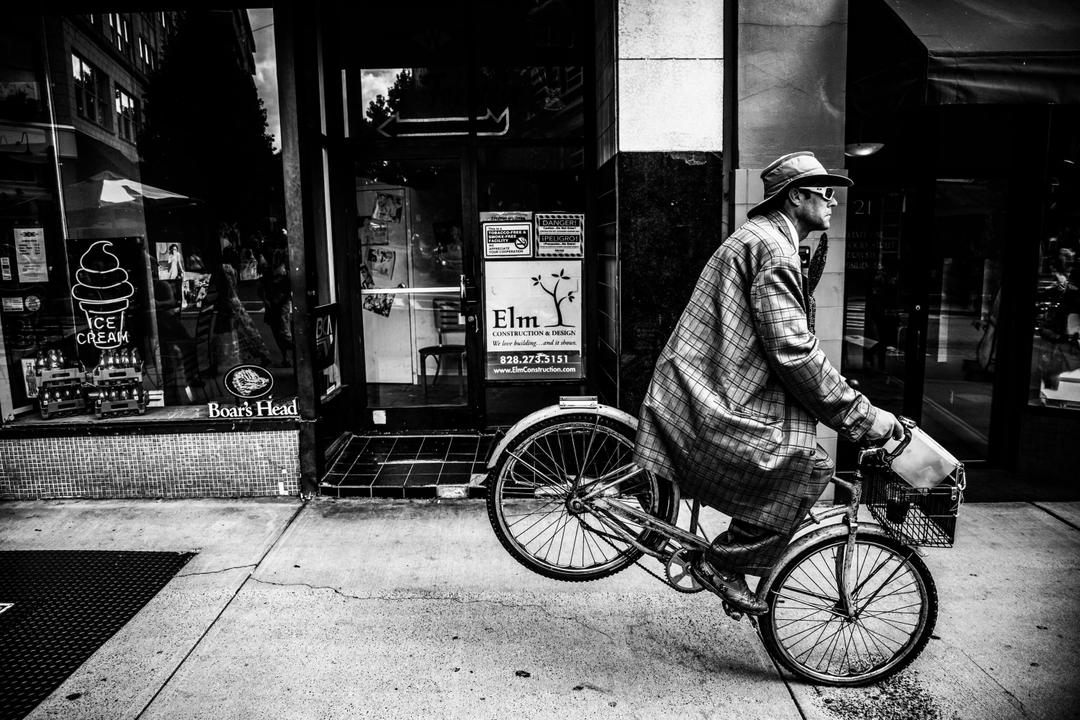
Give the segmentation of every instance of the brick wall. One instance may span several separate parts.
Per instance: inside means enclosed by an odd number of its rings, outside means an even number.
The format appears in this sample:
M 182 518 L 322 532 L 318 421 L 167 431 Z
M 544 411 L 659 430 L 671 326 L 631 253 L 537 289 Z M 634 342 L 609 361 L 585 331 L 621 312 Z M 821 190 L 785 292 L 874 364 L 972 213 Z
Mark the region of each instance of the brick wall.
M 193 433 L 117 436 L 25 438 L 0 439 L 0 499 L 15 500 L 69 498 L 165 498 L 294 495 L 299 493 L 299 433 L 295 430 L 273 431 Z

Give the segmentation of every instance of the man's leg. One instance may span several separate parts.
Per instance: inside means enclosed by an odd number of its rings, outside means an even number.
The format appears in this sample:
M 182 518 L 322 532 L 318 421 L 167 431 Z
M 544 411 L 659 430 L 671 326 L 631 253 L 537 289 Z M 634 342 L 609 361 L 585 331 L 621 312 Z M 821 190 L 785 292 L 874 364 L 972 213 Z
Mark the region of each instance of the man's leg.
M 755 525 L 739 519 L 732 519 L 728 529 L 715 538 L 706 555 L 706 559 L 715 567 L 731 572 L 761 576 L 768 574 L 786 548 L 791 537 L 791 533 L 782 533 Z
M 763 577 L 768 575 L 779 560 L 797 529 L 798 523 L 788 531 L 781 532 L 761 527 L 734 517 L 727 530 L 716 537 L 705 554 L 706 570 L 710 570 L 718 590 L 723 597 L 746 612 L 758 614 L 768 609 L 766 603 L 750 590 L 745 581 L 745 573 Z M 834 470 L 834 462 L 821 447 L 817 445 L 811 477 L 811 487 L 823 489 Z M 806 500 L 799 516 L 799 523 L 820 495 L 820 489 L 813 497 Z

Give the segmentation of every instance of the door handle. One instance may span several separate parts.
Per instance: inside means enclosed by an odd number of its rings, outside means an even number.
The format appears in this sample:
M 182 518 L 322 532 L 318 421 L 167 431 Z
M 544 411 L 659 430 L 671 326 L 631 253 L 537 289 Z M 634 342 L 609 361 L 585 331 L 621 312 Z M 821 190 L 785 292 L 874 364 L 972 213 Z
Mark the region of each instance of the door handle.
M 472 316 L 476 314 L 479 302 L 478 289 L 476 285 L 470 281 L 467 275 L 461 274 L 459 277 L 459 288 L 461 304 L 461 311 L 463 315 Z

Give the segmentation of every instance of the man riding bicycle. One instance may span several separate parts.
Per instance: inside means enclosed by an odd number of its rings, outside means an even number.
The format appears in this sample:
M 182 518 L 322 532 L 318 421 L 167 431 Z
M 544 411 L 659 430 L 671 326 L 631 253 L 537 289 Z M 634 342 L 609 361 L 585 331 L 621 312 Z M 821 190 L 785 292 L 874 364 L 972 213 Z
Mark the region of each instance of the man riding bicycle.
M 847 177 L 829 174 L 811 152 L 797 152 L 780 157 L 763 171 L 764 200 L 749 210 L 747 221 L 721 244 L 703 270 L 689 302 L 659 358 L 639 415 L 635 455 L 638 463 L 657 475 L 676 480 L 684 493 L 732 517 L 728 530 L 717 537 L 694 570 L 700 581 L 738 609 L 759 615 L 768 606 L 748 588 L 744 574 L 766 575 L 779 558 L 802 519 L 821 494 L 833 472 L 833 461 L 815 441 L 818 420 L 850 440 L 903 438 L 904 428 L 893 414 L 873 406 L 865 396 L 850 387 L 827 358 L 812 331 L 812 296 L 802 271 L 798 245 L 810 232 L 828 230 L 832 208 L 838 204 L 834 188 L 853 184 Z

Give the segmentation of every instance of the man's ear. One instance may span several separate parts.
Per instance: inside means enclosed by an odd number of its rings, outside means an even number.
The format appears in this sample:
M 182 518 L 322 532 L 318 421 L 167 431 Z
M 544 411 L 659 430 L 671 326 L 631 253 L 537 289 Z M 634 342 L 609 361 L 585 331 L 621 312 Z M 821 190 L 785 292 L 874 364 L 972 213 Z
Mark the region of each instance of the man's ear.
M 799 187 L 789 187 L 787 191 L 789 202 L 790 200 L 791 204 L 797 207 L 801 205 L 802 201 L 802 197 L 799 191 Z

